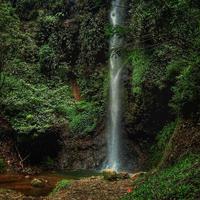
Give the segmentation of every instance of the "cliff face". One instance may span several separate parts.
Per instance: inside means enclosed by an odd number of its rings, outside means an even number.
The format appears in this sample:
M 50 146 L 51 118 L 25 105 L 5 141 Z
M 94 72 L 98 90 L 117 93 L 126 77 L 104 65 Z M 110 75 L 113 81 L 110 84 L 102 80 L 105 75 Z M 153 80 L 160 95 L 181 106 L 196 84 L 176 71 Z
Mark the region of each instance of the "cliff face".
M 91 136 L 73 136 L 75 137 L 66 134 L 62 136 L 62 149 L 59 153 L 57 158 L 58 162 L 58 168 L 65 169 L 101 169 L 105 160 L 106 156 L 106 148 L 105 133 L 103 129 L 99 130 L 98 131 L 98 132 Z

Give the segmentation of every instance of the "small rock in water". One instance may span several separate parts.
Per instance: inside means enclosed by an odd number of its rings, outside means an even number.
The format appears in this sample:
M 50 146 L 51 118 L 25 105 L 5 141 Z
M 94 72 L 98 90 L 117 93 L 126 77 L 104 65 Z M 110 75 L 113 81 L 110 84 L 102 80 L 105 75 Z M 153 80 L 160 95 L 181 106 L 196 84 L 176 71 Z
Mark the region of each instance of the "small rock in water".
M 26 174 L 25 179 L 29 179 L 30 177 L 31 176 L 27 175 Z
M 31 181 L 31 185 L 34 187 L 44 187 L 44 182 L 42 180 L 35 178 Z

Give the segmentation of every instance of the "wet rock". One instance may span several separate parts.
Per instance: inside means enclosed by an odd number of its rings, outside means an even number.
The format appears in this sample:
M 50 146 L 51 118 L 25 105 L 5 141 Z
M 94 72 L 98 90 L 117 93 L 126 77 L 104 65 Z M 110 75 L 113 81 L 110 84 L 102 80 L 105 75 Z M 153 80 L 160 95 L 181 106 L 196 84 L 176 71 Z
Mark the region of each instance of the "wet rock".
M 118 179 L 118 175 L 117 172 L 111 169 L 107 169 L 103 171 L 103 176 L 105 180 L 113 181 Z
M 122 172 L 118 173 L 118 178 L 121 179 L 129 179 L 130 177 L 129 173 L 127 172 Z
M 103 124 L 101 127 L 98 127 L 98 131 L 94 134 L 85 136 L 86 135 L 81 135 L 73 136 L 73 137 L 68 133 L 63 133 L 61 137 L 62 137 L 63 144 L 61 144 L 62 148 L 63 149 L 59 152 L 57 160 L 58 160 L 57 166 L 62 169 L 95 169 L 101 166 L 101 163 L 105 160 L 106 154 L 106 137 L 104 129 L 104 128 Z
M 31 185 L 34 187 L 44 187 L 44 183 L 45 184 L 42 180 L 35 178 L 31 181 Z

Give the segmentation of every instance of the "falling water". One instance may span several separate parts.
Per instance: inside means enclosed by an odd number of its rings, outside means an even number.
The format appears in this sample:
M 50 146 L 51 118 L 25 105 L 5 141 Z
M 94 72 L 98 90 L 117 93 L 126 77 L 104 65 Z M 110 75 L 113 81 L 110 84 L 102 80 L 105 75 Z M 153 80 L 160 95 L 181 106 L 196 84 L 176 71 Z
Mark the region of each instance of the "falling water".
M 108 154 L 107 159 L 106 168 L 110 168 L 116 171 L 120 169 L 120 149 L 121 143 L 120 145 L 121 135 L 121 78 L 123 66 L 122 59 L 120 55 L 120 51 L 123 44 L 123 38 L 117 33 L 118 27 L 122 26 L 124 21 L 125 8 L 124 7 L 124 0 L 112 0 L 112 8 L 110 14 L 110 19 L 112 26 L 116 32 L 115 33 L 110 40 L 110 91 L 109 114 L 109 123 L 107 128 L 107 132 Z

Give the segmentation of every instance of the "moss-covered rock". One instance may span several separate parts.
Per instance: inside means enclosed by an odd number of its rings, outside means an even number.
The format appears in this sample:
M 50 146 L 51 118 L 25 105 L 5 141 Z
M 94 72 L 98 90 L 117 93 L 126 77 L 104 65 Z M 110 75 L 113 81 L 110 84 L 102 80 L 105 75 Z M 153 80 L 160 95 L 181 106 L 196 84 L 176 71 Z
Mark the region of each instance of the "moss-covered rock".
M 105 169 L 107 170 L 103 170 L 102 175 L 103 173 L 103 178 L 106 180 L 113 181 L 118 179 L 118 175 L 117 172 L 111 169 Z
M 31 185 L 34 187 L 40 187 L 38 188 L 43 187 L 44 187 L 45 183 L 44 181 L 40 179 L 35 178 L 31 181 Z

